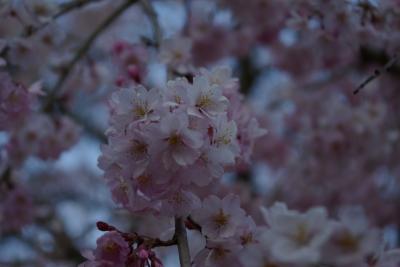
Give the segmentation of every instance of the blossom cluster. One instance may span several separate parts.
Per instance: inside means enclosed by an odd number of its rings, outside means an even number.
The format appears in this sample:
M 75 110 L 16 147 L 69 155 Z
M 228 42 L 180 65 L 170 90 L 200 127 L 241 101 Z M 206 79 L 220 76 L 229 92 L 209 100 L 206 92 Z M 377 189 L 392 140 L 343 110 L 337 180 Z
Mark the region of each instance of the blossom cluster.
M 18 166 L 23 163 L 28 156 L 35 156 L 45 160 L 50 159 L 57 159 L 61 153 L 75 144 L 79 136 L 79 131 L 75 123 L 69 118 L 65 116 L 59 115 L 50 116 L 37 110 L 38 95 L 43 93 L 39 84 L 34 84 L 28 88 L 12 81 L 10 76 L 4 72 L 0 72 L 0 131 L 6 131 L 9 135 L 9 141 L 6 145 L 10 164 Z
M 117 77 L 115 81 L 116 85 L 120 87 L 127 86 L 132 83 L 137 85 L 143 81 L 147 71 L 148 53 L 147 49 L 143 45 L 137 44 L 131 44 L 127 42 L 123 41 L 118 41 L 113 46 L 113 53 L 115 58 L 116 64 L 119 68 Z
M 193 218 L 198 220 L 202 233 L 207 239 L 205 248 L 196 255 L 194 261 L 195 266 L 204 267 L 231 266 L 257 267 L 270 266 L 331 266 L 356 267 L 369 266 L 384 267 L 388 266 L 395 267 L 400 263 L 400 250 L 383 251 L 383 245 L 381 231 L 369 225 L 368 220 L 360 207 L 349 207 L 343 208 L 336 219 L 329 218 L 326 209 L 321 207 L 314 207 L 303 213 L 295 210 L 289 210 L 284 203 L 276 203 L 269 208 L 262 208 L 265 223 L 256 225 L 251 217 L 245 216 L 245 212 L 241 209 L 238 199 L 232 196 L 228 196 L 222 199 L 212 196 L 204 201 L 203 208 L 193 213 Z
M 14 127 L 20 123 L 25 118 L 26 118 L 31 110 L 33 99 L 33 95 L 29 93 L 28 89 L 19 84 L 15 84 L 7 73 L 3 72 L 0 72 L 0 131 L 8 130 Z
M 148 245 L 143 243 L 137 245 L 133 249 L 133 245 L 138 242 L 136 236 L 130 236 L 129 234 L 125 234 L 115 230 L 112 230 L 101 236 L 97 241 L 97 248 L 93 251 L 87 251 L 84 255 L 89 260 L 79 265 L 81 267 L 96 267 L 101 266 L 108 267 L 123 267 L 127 266 L 136 267 L 163 267 L 162 263 Z
M 393 94 L 389 91 L 387 96 L 378 91 L 365 91 L 362 99 L 351 94 L 351 90 L 358 85 L 347 79 L 336 84 L 327 85 L 325 90 L 300 90 L 296 87 L 287 90 L 287 94 L 291 95 L 290 100 L 278 97 L 279 101 L 290 103 L 294 110 L 289 112 L 279 108 L 269 111 L 269 120 L 275 120 L 281 118 L 283 112 L 287 112 L 280 128 L 274 128 L 269 136 L 259 143 L 263 145 L 256 147 L 257 159 L 265 161 L 280 176 L 267 198 L 277 192 L 272 201 L 277 200 L 283 201 L 289 205 L 301 209 L 308 208 L 314 205 L 323 205 L 330 211 L 335 213 L 342 204 L 363 203 L 369 217 L 373 218 L 374 223 L 381 225 L 397 220 L 397 204 L 392 200 L 398 188 L 399 169 L 395 160 L 399 152 L 398 147 L 399 131 L 396 126 L 397 118 L 391 115 L 395 110 L 392 101 L 396 101 Z M 277 158 L 277 148 L 282 154 Z M 352 187 L 352 194 L 347 190 Z M 336 186 L 331 186 L 333 180 Z M 382 193 L 387 196 L 382 198 Z
M 304 212 L 288 209 L 286 204 L 278 202 L 268 208 L 261 207 L 263 221 L 257 223 L 241 207 L 240 200 L 237 195 L 229 194 L 222 198 L 212 195 L 204 199 L 200 208 L 193 210 L 186 221 L 186 227 L 190 230 L 200 234 L 189 234 L 189 243 L 193 248 L 192 265 L 196 267 L 215 267 L 226 266 L 249 267 L 280 266 L 296 267 L 313 266 L 374 267 L 397 267 L 400 262 L 400 251 L 396 249 L 386 249 L 381 230 L 372 226 L 364 213 L 362 208 L 357 206 L 348 206 L 343 208 L 336 218 L 330 218 L 325 207 L 314 207 Z M 106 266 L 144 266 L 163 266 L 161 260 L 157 258 L 152 250 L 160 240 L 149 239 L 133 246 L 138 239 L 138 234 L 126 234 L 101 222 L 99 229 L 109 232 L 99 238 L 94 252 L 83 253 L 89 260 L 80 266 L 98 266 L 102 264 Z
M 151 211 L 157 214 L 183 216 L 200 205 L 200 200 L 193 192 L 194 188 L 206 186 L 223 175 L 225 170 L 248 160 L 256 138 L 266 132 L 259 128 L 257 122 L 243 106 L 238 89 L 237 80 L 231 77 L 229 69 L 220 67 L 211 71 L 203 70 L 193 78 L 193 83 L 182 77 L 168 82 L 164 89 L 148 89 L 141 85 L 120 89 L 113 94 L 110 102 L 111 112 L 110 127 L 107 131 L 109 143 L 103 147 L 103 153 L 99 160 L 99 165 L 105 172 L 105 177 L 111 189 L 114 200 L 118 203 L 134 212 Z
M 0 192 L 1 194 L 0 199 L 1 203 L 0 208 L 0 235 L 5 233 L 18 231 L 24 226 L 29 224 L 33 222 L 34 214 L 33 203 L 31 195 L 27 189 L 20 185 L 13 185 L 11 189 L 5 189 L 0 186 Z

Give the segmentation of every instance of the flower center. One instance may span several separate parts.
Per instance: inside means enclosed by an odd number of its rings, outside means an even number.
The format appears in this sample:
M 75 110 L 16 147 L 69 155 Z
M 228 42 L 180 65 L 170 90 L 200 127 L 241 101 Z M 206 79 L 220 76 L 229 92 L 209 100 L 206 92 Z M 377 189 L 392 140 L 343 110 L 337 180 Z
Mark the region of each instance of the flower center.
M 129 188 L 127 183 L 121 176 L 118 181 L 119 182 L 118 185 L 119 189 L 122 191 L 126 194 L 128 193 L 128 190 Z
M 135 115 L 139 117 L 143 117 L 147 114 L 147 110 L 148 111 L 146 106 L 144 105 L 137 105 L 135 109 L 134 110 Z
M 352 252 L 357 250 L 359 243 L 358 238 L 352 235 L 346 231 L 346 232 L 341 235 L 336 241 L 336 243 L 343 251 L 347 251 Z
M 136 178 L 139 185 L 141 186 L 145 186 L 149 184 L 151 179 L 150 180 L 150 176 L 146 175 L 141 175 Z
M 215 247 L 217 248 L 213 248 L 214 253 L 213 254 L 214 258 L 218 260 L 219 259 L 221 259 L 225 257 L 225 255 L 230 251 L 226 249 L 225 249 L 222 247 Z
M 117 246 L 114 242 L 110 241 L 111 242 L 108 242 L 104 248 L 105 251 L 109 253 L 115 252 L 117 250 Z
M 300 245 L 304 245 L 308 243 L 310 240 L 310 236 L 306 225 L 302 223 L 302 224 L 297 225 L 297 230 L 294 237 L 295 241 Z
M 210 107 L 212 105 L 212 101 L 210 95 L 206 94 L 202 94 L 199 98 L 196 105 L 199 109 L 200 108 L 204 109 Z
M 252 233 L 247 233 L 249 234 L 246 234 L 240 237 L 241 240 L 241 244 L 244 245 L 251 243 L 253 241 L 253 237 Z
M 147 153 L 147 146 L 148 148 L 147 144 L 139 142 L 135 142 L 133 146 L 131 152 L 133 153 L 131 154 L 138 155 L 142 155 Z
M 222 209 L 220 209 L 218 213 L 215 215 L 213 219 L 216 225 L 220 228 L 228 224 L 229 218 L 230 216 L 226 214 L 223 213 Z
M 228 131 L 225 132 L 225 133 L 217 138 L 216 143 L 220 145 L 227 145 L 231 143 L 231 133 Z
M 172 196 L 170 200 L 171 203 L 178 204 L 178 205 L 183 203 L 184 201 L 184 200 L 180 192 L 175 192 Z
M 182 102 L 182 100 L 180 96 L 179 95 L 175 95 L 174 97 L 174 101 L 178 104 L 181 104 Z
M 175 134 L 171 135 L 168 139 L 168 141 L 169 145 L 174 146 L 175 146 L 181 143 L 181 138 L 178 134 Z

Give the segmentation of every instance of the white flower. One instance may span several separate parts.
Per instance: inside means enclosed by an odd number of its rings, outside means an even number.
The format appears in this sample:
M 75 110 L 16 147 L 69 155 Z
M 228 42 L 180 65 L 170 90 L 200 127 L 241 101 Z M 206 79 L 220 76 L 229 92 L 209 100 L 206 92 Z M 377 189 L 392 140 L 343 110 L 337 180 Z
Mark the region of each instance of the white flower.
M 210 84 L 206 76 L 198 76 L 194 78 L 192 90 L 189 92 L 189 96 L 192 102 L 193 107 L 192 111 L 192 115 L 200 116 L 200 117 L 204 114 L 209 116 L 224 112 L 227 108 L 229 102 L 227 98 L 222 94 L 222 90 L 218 85 L 214 84 Z
M 400 266 L 400 249 L 394 249 L 382 253 L 376 262 L 375 262 L 370 266 L 375 267 L 396 267 Z
M 133 88 L 127 88 L 121 89 L 113 94 L 110 103 L 112 111 L 117 115 L 117 122 L 120 118 L 123 122 L 127 121 L 134 122 L 155 119 L 159 118 L 155 113 L 158 104 L 161 99 L 161 93 L 156 89 L 146 90 L 146 88 L 140 85 Z
M 302 214 L 296 211 L 288 210 L 285 204 L 281 203 L 277 203 L 269 209 L 262 209 L 265 218 L 270 227 L 267 236 L 271 245 L 271 254 L 277 259 L 285 263 L 291 263 L 304 264 L 315 263 L 320 260 L 321 251 L 321 247 L 326 243 L 330 236 L 332 231 L 332 223 L 328 220 L 325 208 L 313 208 Z
M 201 133 L 191 129 L 189 129 L 189 119 L 186 113 L 182 112 L 176 112 L 167 115 L 160 121 L 160 132 L 158 136 L 155 136 L 155 141 L 153 147 L 154 149 L 153 154 L 155 155 L 160 152 L 162 153 L 162 159 L 166 169 L 169 169 L 174 166 L 174 162 L 180 166 L 186 166 L 195 162 L 200 155 L 200 150 L 199 150 L 203 143 L 203 138 Z M 157 141 L 158 138 L 161 142 Z
M 176 37 L 164 40 L 161 45 L 160 51 L 160 55 L 161 61 L 169 65 L 177 70 L 181 72 L 185 72 L 187 70 L 189 61 L 191 57 L 192 42 L 190 38 L 177 36 Z
M 239 197 L 231 194 L 222 199 L 222 200 L 217 197 L 212 195 L 206 198 L 203 202 L 202 208 L 198 210 L 193 212 L 193 217 L 197 223 L 199 223 L 202 227 L 202 233 L 207 236 L 211 238 L 228 238 L 234 236 L 238 226 L 245 220 L 245 214 L 244 210 L 240 208 L 240 201 Z
M 368 221 L 363 211 L 360 207 L 346 207 L 341 210 L 339 215 L 340 221 L 334 223 L 334 229 L 330 241 L 324 248 L 324 260 L 335 265 L 355 264 L 363 262 L 366 257 L 378 249 L 381 243 L 380 232 L 379 230 L 369 227 Z
M 227 118 L 224 116 L 218 116 L 215 120 L 215 124 L 213 128 L 212 139 L 210 148 L 207 152 L 207 156 L 209 160 L 215 163 L 222 164 L 235 164 L 235 158 L 239 155 L 240 151 L 239 145 L 237 141 L 237 127 L 235 121 L 227 121 Z

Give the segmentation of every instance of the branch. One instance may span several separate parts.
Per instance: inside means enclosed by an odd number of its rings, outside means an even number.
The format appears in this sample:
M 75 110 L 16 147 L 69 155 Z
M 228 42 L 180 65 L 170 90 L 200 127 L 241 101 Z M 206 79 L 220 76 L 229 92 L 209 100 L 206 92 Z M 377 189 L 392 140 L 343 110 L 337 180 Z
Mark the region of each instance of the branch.
M 12 180 L 12 170 L 10 166 L 7 166 L 4 171 L 2 175 L 1 173 L 0 179 L 1 178 L 0 182 L 0 186 L 3 181 L 5 185 L 8 189 L 13 189 L 14 186 L 14 182 Z
M 384 72 L 388 72 L 393 73 L 397 78 L 400 71 L 400 66 L 395 64 L 399 61 L 399 55 L 397 51 L 394 56 L 390 57 L 386 52 L 377 50 L 371 49 L 367 47 L 361 47 L 360 52 L 361 64 L 365 64 L 373 62 L 376 62 L 385 66 L 381 69 L 376 69 L 372 75 L 371 75 L 354 90 L 353 93 L 356 94 L 363 89 L 366 85 L 380 76 Z
M 74 57 L 64 69 L 61 75 L 56 84 L 53 88 L 49 93 L 49 98 L 50 102 L 51 102 L 64 83 L 75 66 L 78 62 L 88 51 L 92 45 L 99 35 L 115 21 L 125 10 L 138 1 L 139 0 L 127 0 L 117 8 L 114 12 L 99 25 L 96 30 L 92 33 L 78 50 Z
M 70 118 L 78 124 L 89 134 L 97 139 L 101 142 L 103 143 L 107 143 L 107 138 L 102 130 L 99 129 L 92 123 L 87 119 L 83 117 L 79 114 L 72 111 L 70 111 L 66 109 L 62 109 L 62 113 Z
M 175 237 L 169 240 L 165 241 L 158 239 L 158 238 L 153 240 L 153 243 L 151 243 L 151 248 L 159 247 L 163 247 L 172 246 L 177 244 L 177 241 Z
M 104 0 L 76 0 L 76 1 L 62 5 L 61 10 L 59 11 L 54 15 L 47 21 L 35 27 L 31 25 L 27 27 L 22 35 L 22 37 L 29 37 L 46 27 L 52 21 L 67 14 L 72 11 L 92 3 L 103 1 Z
M 190 253 L 188 245 L 187 235 L 185 227 L 185 225 L 182 218 L 175 218 L 175 234 L 177 241 L 180 263 L 181 267 L 190 267 L 191 265 Z
M 395 54 L 384 66 L 380 71 L 380 69 L 376 69 L 373 74 L 369 76 L 366 80 L 359 85 L 356 90 L 354 90 L 353 94 L 356 94 L 361 90 L 368 84 L 372 81 L 379 77 L 383 72 L 387 72 L 397 63 L 398 59 L 399 59 L 398 54 Z
M 152 4 L 147 0 L 142 0 L 141 2 L 143 9 L 147 16 L 148 16 L 153 28 L 153 44 L 156 48 L 157 47 L 159 46 L 162 40 L 162 32 L 159 24 L 158 17 L 158 16 Z
M 175 235 L 172 239 L 164 241 L 159 239 L 160 238 L 155 238 L 155 239 L 144 235 L 140 235 L 136 232 L 132 233 L 126 233 L 111 225 L 107 223 L 102 221 L 98 221 L 96 224 L 98 230 L 105 232 L 111 231 L 115 231 L 121 234 L 122 237 L 127 241 L 131 243 L 144 244 L 148 247 L 150 248 L 161 247 L 172 246 L 177 244 L 177 239 Z

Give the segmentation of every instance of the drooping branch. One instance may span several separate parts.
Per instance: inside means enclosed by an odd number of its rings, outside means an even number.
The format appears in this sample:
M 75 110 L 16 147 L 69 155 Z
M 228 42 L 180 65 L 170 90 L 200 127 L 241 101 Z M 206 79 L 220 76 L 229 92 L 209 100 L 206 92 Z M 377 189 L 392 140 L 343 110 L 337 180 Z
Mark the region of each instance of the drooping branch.
M 47 26 L 53 21 L 67 14 L 72 11 L 83 7 L 89 4 L 102 1 L 104 0 L 75 0 L 75 1 L 68 3 L 64 4 L 61 6 L 59 11 L 55 14 L 47 21 L 35 27 L 36 26 L 28 26 L 25 30 L 22 35 L 22 37 L 28 37 L 33 35 Z
M 152 4 L 147 0 L 143 0 L 141 1 L 143 9 L 143 10 L 147 15 L 152 25 L 153 31 L 153 46 L 158 47 L 160 44 L 162 40 L 162 33 L 158 19 L 158 16 Z
M 62 87 L 64 83 L 76 65 L 80 60 L 88 51 L 91 47 L 94 42 L 101 33 L 107 28 L 127 9 L 139 0 L 127 0 L 122 4 L 109 16 L 94 30 L 78 50 L 73 58 L 63 70 L 61 75 L 53 88 L 49 93 L 48 98 L 51 103 L 53 101 L 57 93 Z

